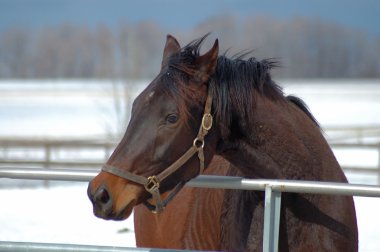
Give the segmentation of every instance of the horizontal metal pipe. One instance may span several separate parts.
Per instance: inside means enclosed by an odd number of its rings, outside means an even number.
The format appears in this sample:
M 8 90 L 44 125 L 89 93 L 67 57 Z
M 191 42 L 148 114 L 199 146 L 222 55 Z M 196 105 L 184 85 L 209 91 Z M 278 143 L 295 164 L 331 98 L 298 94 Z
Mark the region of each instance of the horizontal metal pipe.
M 201 175 L 185 184 L 190 187 L 213 188 L 235 189 L 242 190 L 259 190 L 264 191 L 267 186 L 269 186 L 275 191 L 299 193 L 327 194 L 342 195 L 349 195 L 373 197 L 380 197 L 380 187 L 367 185 L 360 185 L 343 183 L 308 181 L 280 180 L 254 179 L 248 179 L 237 177 Z M 79 170 L 57 169 L 15 168 L 0 168 L 0 178 L 26 179 L 45 180 L 76 181 L 89 181 L 98 174 L 99 170 Z
M 50 180 L 65 181 L 69 181 L 88 182 L 98 174 L 100 170 L 88 169 L 84 170 L 84 169 L 80 170 L 76 169 L 52 169 L 30 168 L 26 168 L 0 167 L 0 178 L 18 179 L 39 180 Z
M 29 165 L 29 166 L 50 167 L 50 168 L 57 167 L 73 167 L 77 168 L 82 167 L 101 167 L 104 163 L 105 162 L 101 160 L 95 161 L 72 161 L 62 160 L 58 161 L 56 160 L 52 160 L 40 159 L 42 160 L 30 159 L 15 160 L 11 159 L 2 159 L 1 162 L 2 165 L 13 166 L 24 166 Z
M 31 252 L 53 252 L 57 251 L 64 252 L 116 252 L 123 251 L 123 252 L 127 251 L 150 252 L 156 252 L 173 251 L 177 251 L 175 250 L 163 249 L 143 248 L 116 247 L 106 246 L 87 245 L 65 244 L 41 243 L 17 242 L 0 241 L 0 251 L 5 252 L 22 252 L 26 251 Z M 192 251 L 190 250 L 182 250 L 185 251 Z
M 257 190 L 264 191 L 267 186 L 271 187 L 273 191 L 300 193 L 326 194 L 341 195 L 348 195 L 372 197 L 380 197 L 380 186 L 362 185 L 343 183 L 330 182 L 310 181 L 286 180 L 249 179 L 239 177 L 217 176 L 198 176 L 198 177 L 188 182 L 187 186 L 193 187 L 214 188 L 249 190 Z

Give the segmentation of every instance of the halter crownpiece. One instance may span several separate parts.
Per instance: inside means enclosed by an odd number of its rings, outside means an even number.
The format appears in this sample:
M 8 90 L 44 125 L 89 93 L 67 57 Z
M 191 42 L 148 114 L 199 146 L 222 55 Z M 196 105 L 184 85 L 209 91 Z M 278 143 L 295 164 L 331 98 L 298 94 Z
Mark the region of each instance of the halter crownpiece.
M 167 168 L 157 175 L 150 176 L 147 178 L 143 176 L 134 174 L 110 165 L 105 164 L 102 168 L 102 171 L 110 173 L 117 176 L 144 186 L 145 190 L 151 194 L 155 202 L 155 206 L 148 202 L 144 202 L 148 209 L 154 213 L 161 213 L 165 207 L 184 186 L 185 182 L 180 182 L 164 201 L 162 200 L 159 189 L 161 182 L 176 171 L 186 163 L 197 151 L 200 164 L 199 174 L 203 173 L 204 169 L 204 145 L 205 143 L 204 138 L 212 127 L 213 122 L 213 118 L 211 114 L 212 100 L 210 89 L 209 89 L 205 105 L 204 112 L 198 134 L 194 140 L 192 146 L 178 159 Z

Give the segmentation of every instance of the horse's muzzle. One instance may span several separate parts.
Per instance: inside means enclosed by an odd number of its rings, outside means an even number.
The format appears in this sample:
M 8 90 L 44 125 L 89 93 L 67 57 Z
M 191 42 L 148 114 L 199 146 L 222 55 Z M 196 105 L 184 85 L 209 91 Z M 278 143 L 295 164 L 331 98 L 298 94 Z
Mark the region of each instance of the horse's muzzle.
M 105 186 L 101 186 L 96 189 L 93 193 L 91 187 L 91 182 L 88 187 L 87 193 L 89 198 L 93 205 L 93 209 L 95 216 L 100 217 L 98 218 L 109 219 L 113 214 L 113 202 L 112 198 L 107 189 Z
M 93 212 L 95 216 L 107 220 L 123 220 L 127 218 L 131 215 L 133 209 L 137 201 L 135 197 L 136 190 L 131 190 L 130 191 L 131 187 L 125 187 L 124 193 L 120 193 L 125 197 L 120 197 L 120 194 L 119 194 L 118 198 L 115 198 L 111 191 L 107 186 L 103 184 L 97 186 L 93 186 L 98 183 L 95 183 L 90 182 L 87 191 L 88 196 L 93 206 Z M 137 186 L 138 189 L 142 191 L 141 186 Z

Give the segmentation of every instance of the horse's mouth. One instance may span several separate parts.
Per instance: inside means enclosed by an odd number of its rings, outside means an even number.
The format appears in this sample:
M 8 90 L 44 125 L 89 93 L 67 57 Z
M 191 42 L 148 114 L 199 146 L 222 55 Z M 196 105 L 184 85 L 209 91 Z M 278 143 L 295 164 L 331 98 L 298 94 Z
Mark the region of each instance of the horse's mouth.
M 129 202 L 119 214 L 115 216 L 114 220 L 124 220 L 128 218 L 131 214 L 135 205 L 136 205 L 136 200 L 133 200 Z
M 94 215 L 99 218 L 106 220 L 122 221 L 123 220 L 127 219 L 131 214 L 135 205 L 136 205 L 136 200 L 133 200 L 126 204 L 126 205 L 120 212 L 112 211 L 106 212 L 98 209 L 94 209 Z

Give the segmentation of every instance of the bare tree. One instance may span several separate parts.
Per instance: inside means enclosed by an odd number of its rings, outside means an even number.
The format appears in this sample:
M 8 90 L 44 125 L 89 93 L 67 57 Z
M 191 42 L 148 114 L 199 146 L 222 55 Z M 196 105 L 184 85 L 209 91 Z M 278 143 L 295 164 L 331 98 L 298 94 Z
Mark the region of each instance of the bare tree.
M 11 78 L 15 76 L 19 78 L 24 78 L 31 77 L 31 71 L 29 65 L 32 60 L 32 47 L 30 39 L 30 34 L 26 29 L 18 28 L 14 28 L 2 34 L 0 38 L 0 77 L 5 78 Z
M 123 78 L 134 79 L 152 77 L 159 71 L 163 44 L 165 39 L 164 29 L 157 24 L 149 21 L 134 24 L 120 23 L 116 28 L 103 25 L 99 25 L 91 29 L 87 26 L 76 26 L 69 24 L 47 27 L 34 31 L 17 28 L 13 28 L 0 34 L 0 78 L 96 78 L 119 79 Z M 172 33 L 182 41 L 190 41 L 210 32 L 212 38 L 219 38 L 222 52 L 229 50 L 228 56 L 244 50 L 254 50 L 252 55 L 259 59 L 268 58 L 275 58 L 281 62 L 282 67 L 275 72 L 278 77 L 306 78 L 327 77 L 380 77 L 379 58 L 375 52 L 379 52 L 380 44 L 380 37 L 369 36 L 364 32 L 316 19 L 298 17 L 291 19 L 278 19 L 266 16 L 259 16 L 244 18 L 232 15 L 221 15 L 206 20 L 192 29 L 185 31 L 179 31 Z M 205 43 L 212 43 L 214 39 L 210 39 Z

